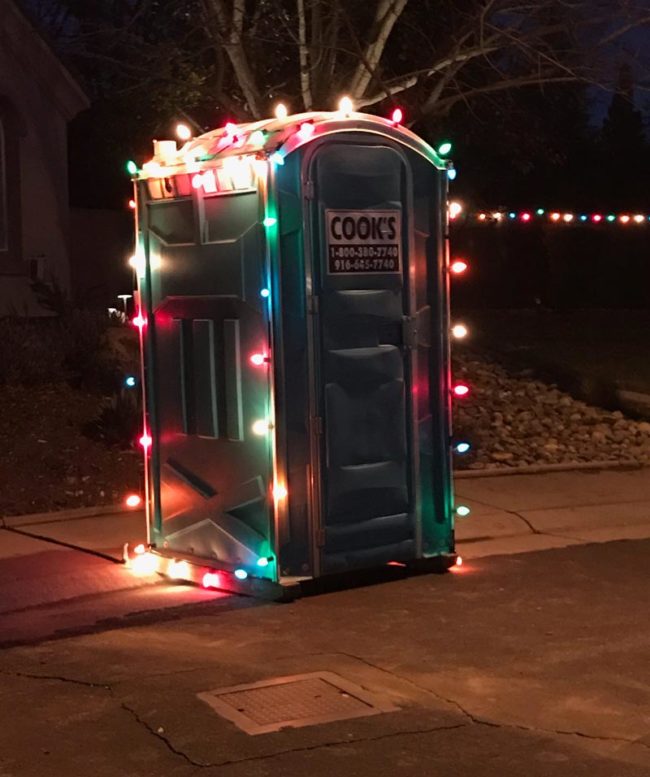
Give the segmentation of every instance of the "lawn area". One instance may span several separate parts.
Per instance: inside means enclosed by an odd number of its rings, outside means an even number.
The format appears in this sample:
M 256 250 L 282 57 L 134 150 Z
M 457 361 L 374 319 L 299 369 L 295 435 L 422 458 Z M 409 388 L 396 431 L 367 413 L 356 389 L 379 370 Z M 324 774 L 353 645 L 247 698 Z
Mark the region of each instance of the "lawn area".
M 482 345 L 516 366 L 535 370 L 545 378 L 555 381 L 567 390 L 595 404 L 615 404 L 616 390 L 620 390 L 650 394 L 650 310 L 590 310 L 558 311 L 542 310 L 513 310 L 455 311 L 454 319 L 462 320 L 470 326 L 473 343 Z

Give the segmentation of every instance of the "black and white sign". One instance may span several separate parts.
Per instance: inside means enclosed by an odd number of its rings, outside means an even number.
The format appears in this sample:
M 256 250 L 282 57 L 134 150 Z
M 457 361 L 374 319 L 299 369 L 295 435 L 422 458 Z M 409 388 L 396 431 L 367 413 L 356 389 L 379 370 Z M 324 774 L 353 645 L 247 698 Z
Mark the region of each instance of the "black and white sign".
M 401 272 L 401 212 L 397 210 L 354 211 L 350 210 L 326 210 L 327 247 L 328 257 L 328 272 L 332 274 L 376 273 Z

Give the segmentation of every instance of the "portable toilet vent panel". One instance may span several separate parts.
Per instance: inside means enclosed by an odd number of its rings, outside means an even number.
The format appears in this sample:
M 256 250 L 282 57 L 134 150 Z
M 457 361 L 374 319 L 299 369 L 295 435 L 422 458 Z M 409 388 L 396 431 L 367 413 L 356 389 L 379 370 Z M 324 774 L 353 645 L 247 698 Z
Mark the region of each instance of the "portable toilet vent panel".
M 246 579 L 288 586 L 299 580 L 397 562 L 409 566 L 430 558 L 444 568 L 455 561 L 450 456 L 450 411 L 446 165 L 422 139 L 387 120 L 363 114 L 312 113 L 223 128 L 191 140 L 178 150 L 173 142 L 156 143 L 154 158 L 136 174 L 140 323 L 144 367 L 147 500 L 151 545 L 162 558 L 184 559 L 198 569 L 214 569 L 227 589 Z

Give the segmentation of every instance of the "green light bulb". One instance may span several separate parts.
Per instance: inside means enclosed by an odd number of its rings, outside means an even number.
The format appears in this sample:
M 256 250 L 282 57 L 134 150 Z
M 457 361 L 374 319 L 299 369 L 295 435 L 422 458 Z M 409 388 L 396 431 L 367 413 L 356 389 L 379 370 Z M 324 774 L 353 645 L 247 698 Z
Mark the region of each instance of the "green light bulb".
M 539 215 L 543 215 L 545 211 L 544 210 L 543 208 L 539 208 L 536 210 L 536 214 Z
M 438 148 L 438 154 L 442 156 L 448 155 L 452 149 L 452 144 L 448 141 L 443 141 Z
M 137 165 L 133 160 L 129 160 L 126 165 L 126 169 L 129 174 L 129 175 L 133 176 L 137 174 L 138 170 L 138 166 Z

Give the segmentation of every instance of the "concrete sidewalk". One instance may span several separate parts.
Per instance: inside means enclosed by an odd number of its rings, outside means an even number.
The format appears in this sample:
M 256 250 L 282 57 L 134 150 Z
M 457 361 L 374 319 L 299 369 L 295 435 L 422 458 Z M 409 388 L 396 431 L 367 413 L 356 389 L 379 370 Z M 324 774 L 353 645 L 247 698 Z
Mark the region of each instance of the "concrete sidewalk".
M 517 553 L 549 547 L 560 547 L 579 543 L 650 537 L 650 468 L 635 468 L 627 470 L 575 470 L 541 473 L 458 478 L 455 482 L 456 502 L 471 506 L 471 516 L 456 520 L 456 533 L 459 552 L 467 558 L 498 554 Z M 128 542 L 132 546 L 145 540 L 146 532 L 143 511 L 129 511 L 108 514 L 59 518 L 57 514 L 34 517 L 22 516 L 4 519 L 5 531 L 0 526 L 0 560 L 40 552 L 45 546 L 39 543 L 51 541 L 48 550 L 62 550 L 68 547 L 100 552 L 121 561 L 123 545 Z
M 5 528 L 0 528 L 0 645 L 19 640 L 44 637 L 64 622 L 67 629 L 89 627 L 106 618 L 124 617 L 135 611 L 154 610 L 209 601 L 215 594 L 169 584 L 161 580 L 136 578 L 120 563 L 125 542 L 133 546 L 145 540 L 146 532 L 142 511 L 81 517 L 46 516 L 5 518 Z M 473 509 L 470 517 L 457 519 L 457 550 L 465 560 L 620 539 L 640 539 L 650 537 L 650 468 L 625 471 L 574 471 L 529 475 L 512 475 L 458 479 L 456 483 L 457 503 L 466 503 Z M 162 586 L 169 593 L 165 597 L 157 592 Z M 74 602 L 86 600 L 79 608 Z
M 595 542 L 604 542 L 623 539 L 641 539 L 650 537 L 650 468 L 636 468 L 627 470 L 579 470 L 529 475 L 511 475 L 457 479 L 456 484 L 456 502 L 468 505 L 472 511 L 470 517 L 456 519 L 457 548 L 463 557 L 469 558 L 516 553 Z

